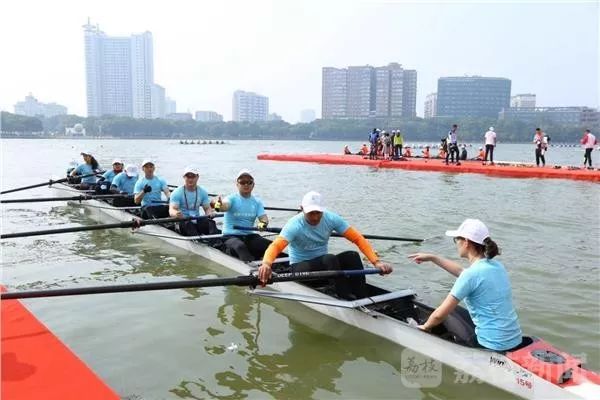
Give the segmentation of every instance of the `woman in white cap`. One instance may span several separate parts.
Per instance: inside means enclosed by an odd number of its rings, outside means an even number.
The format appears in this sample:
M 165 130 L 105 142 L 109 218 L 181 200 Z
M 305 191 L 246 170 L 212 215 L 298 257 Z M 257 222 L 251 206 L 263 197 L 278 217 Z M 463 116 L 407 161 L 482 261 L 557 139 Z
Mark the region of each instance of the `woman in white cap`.
M 132 195 L 134 194 L 134 188 L 138 178 L 138 169 L 134 164 L 129 164 L 125 167 L 124 171 L 118 174 L 114 177 L 110 186 L 110 193 L 118 193 Z M 117 207 L 127 207 L 136 206 L 133 197 L 124 197 L 122 198 L 117 198 L 113 199 L 113 205 Z
M 189 166 L 184 169 L 183 175 L 184 183 L 172 192 L 169 204 L 169 216 L 177 218 L 182 218 L 197 217 L 201 215 L 199 211 L 202 207 L 206 216 L 211 216 L 215 213 L 211 206 L 207 191 L 202 187 L 198 185 L 199 173 L 198 169 L 193 166 Z M 178 227 L 178 231 L 185 236 L 195 236 L 219 233 L 213 220 L 208 218 L 179 222 Z
M 236 182 L 237 192 L 217 201 L 220 205 L 220 211 L 224 211 L 223 232 L 225 243 L 226 252 L 244 261 L 252 261 L 262 258 L 271 241 L 258 234 L 248 231 L 235 229 L 234 226 L 238 226 L 252 228 L 257 219 L 259 229 L 263 229 L 267 227 L 269 221 L 264 208 L 262 201 L 251 194 L 255 186 L 255 182 L 251 172 L 247 169 L 243 169 L 236 175 Z
M 155 170 L 155 164 L 153 160 L 147 159 L 142 162 L 143 175 L 138 179 L 134 187 L 134 199 L 136 204 L 141 204 L 142 208 L 142 216 L 144 219 L 155 218 L 165 218 L 169 216 L 169 208 L 162 200 L 161 193 L 164 193 L 168 201 L 170 193 L 167 183 L 164 179 L 154 174 Z
M 85 176 L 81 178 L 80 189 L 87 189 L 93 187 L 96 183 L 97 179 L 94 173 L 99 172 L 99 164 L 93 156 L 91 151 L 84 151 L 80 153 L 83 157 L 84 163 L 78 165 L 75 169 L 70 172 L 70 177 Z
M 258 273 L 259 280 L 264 284 L 271 278 L 271 266 L 278 255 L 289 245 L 290 266 L 294 272 L 328 270 L 353 269 L 363 269 L 363 264 L 360 255 L 355 251 L 347 251 L 336 255 L 328 253 L 328 242 L 332 232 L 337 232 L 356 245 L 375 267 L 381 270 L 381 274 L 388 274 L 392 272 L 392 267 L 387 263 L 382 261 L 362 234 L 355 228 L 351 226 L 340 216 L 324 208 L 322 198 L 319 193 L 312 191 L 305 194 L 301 204 L 302 212 L 291 218 L 282 229 L 280 233 L 266 251 Z M 364 276 L 357 277 L 336 279 L 336 290 L 339 297 L 346 299 L 364 298 L 368 295 Z
M 122 172 L 123 170 L 123 162 L 119 159 L 115 159 L 112 163 L 112 169 L 105 172 L 102 176 L 103 180 L 109 184 L 109 187 L 112 182 L 115 176 Z
M 478 219 L 466 219 L 457 230 L 447 231 L 445 235 L 453 237 L 459 256 L 468 260 L 471 266 L 465 269 L 458 263 L 433 254 L 419 253 L 408 255 L 418 264 L 429 260 L 458 278 L 450 293 L 438 308 L 434 310 L 425 323 L 418 328 L 427 331 L 442 323 L 461 301 L 465 301 L 469 313 L 475 325 L 476 345 L 496 351 L 507 351 L 519 346 L 522 341 L 522 334 L 517 314 L 513 305 L 511 284 L 505 266 L 492 258 L 500 253 L 497 245 L 490 237 L 488 228 Z

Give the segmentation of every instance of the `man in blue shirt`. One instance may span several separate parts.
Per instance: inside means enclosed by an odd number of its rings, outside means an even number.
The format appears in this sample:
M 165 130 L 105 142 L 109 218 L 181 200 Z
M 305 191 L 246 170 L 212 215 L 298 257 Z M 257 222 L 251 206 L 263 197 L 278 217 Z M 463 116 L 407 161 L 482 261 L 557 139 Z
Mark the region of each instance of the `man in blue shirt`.
M 301 207 L 303 212 L 293 217 L 285 224 L 278 237 L 274 240 L 265 253 L 262 264 L 259 269 L 258 274 L 259 280 L 264 284 L 271 278 L 271 266 L 279 253 L 289 245 L 290 266 L 296 272 L 307 271 L 354 269 L 363 269 L 363 264 L 360 255 L 354 251 L 348 251 L 335 255 L 328 253 L 328 242 L 332 232 L 337 232 L 356 245 L 375 267 L 381 270 L 381 274 L 388 274 L 392 272 L 392 267 L 387 263 L 380 260 L 378 256 L 364 236 L 337 214 L 325 209 L 321 196 L 318 192 L 310 191 L 303 198 Z M 335 280 L 336 291 L 338 296 L 345 299 L 354 299 L 368 296 L 365 276 L 348 278 L 343 277 Z
M 220 210 L 225 212 L 223 227 L 223 233 L 225 241 L 226 253 L 234 256 L 244 261 L 252 261 L 262 258 L 271 241 L 258 234 L 248 231 L 234 229 L 234 226 L 253 227 L 257 218 L 259 230 L 267 227 L 269 221 L 264 208 L 262 201 L 251 194 L 256 184 L 250 170 L 243 169 L 237 174 L 236 183 L 238 193 L 232 194 L 222 199 L 219 196 L 217 203 L 220 203 Z
M 169 215 L 176 218 L 197 217 L 201 215 L 199 209 L 203 208 L 203 215 L 211 216 L 215 213 L 211 207 L 209 198 L 206 190 L 198 185 L 199 173 L 198 169 L 192 166 L 185 167 L 183 175 L 184 179 L 184 185 L 174 190 L 171 196 L 169 204 Z M 196 236 L 219 233 L 213 220 L 208 218 L 179 222 L 177 228 L 180 233 L 185 236 Z
M 162 200 L 161 193 L 164 193 L 168 200 L 170 193 L 168 186 L 164 179 L 154 175 L 155 167 L 154 161 L 148 159 L 143 161 L 142 166 L 144 176 L 139 178 L 134 187 L 134 191 L 135 195 L 134 199 L 136 204 L 141 204 L 142 208 L 142 216 L 144 219 L 157 218 L 165 218 L 169 216 L 169 208 Z
M 420 328 L 427 331 L 442 323 L 463 299 L 475 326 L 476 339 L 478 346 L 497 351 L 509 351 L 522 343 L 522 334 L 517 314 L 513 305 L 511 284 L 505 267 L 499 262 L 492 259 L 499 254 L 498 246 L 490 237 L 488 229 L 479 219 L 466 219 L 457 230 L 447 231 L 446 235 L 453 237 L 460 257 L 468 260 L 471 265 L 466 269 L 457 263 L 433 254 L 421 253 L 412 254 L 408 257 L 420 264 L 425 261 L 431 261 L 458 278 L 450 293 L 438 308 L 432 312 L 427 320 Z
M 136 205 L 133 198 L 134 192 L 134 188 L 138 178 L 138 169 L 134 164 L 129 164 L 125 167 L 124 171 L 116 175 L 112 180 L 110 188 L 110 193 L 118 193 L 131 195 L 133 197 L 113 198 L 113 205 L 117 207 L 132 207 Z

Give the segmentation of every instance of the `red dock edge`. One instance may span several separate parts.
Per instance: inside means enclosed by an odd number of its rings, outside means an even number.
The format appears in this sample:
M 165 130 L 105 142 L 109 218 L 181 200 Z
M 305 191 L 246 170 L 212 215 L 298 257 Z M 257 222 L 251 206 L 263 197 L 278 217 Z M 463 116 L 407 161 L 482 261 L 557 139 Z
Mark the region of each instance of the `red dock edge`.
M 120 397 L 107 385 L 42 323 L 17 300 L 1 300 L 1 307 L 1 398 L 13 400 L 33 399 L 58 400 L 84 399 L 88 400 L 97 399 L 119 399 Z M 1 292 L 6 290 L 0 286 Z
M 544 167 L 509 165 L 500 161 L 493 165 L 482 165 L 481 161 L 461 161 L 461 165 L 445 165 L 441 159 L 410 158 L 405 161 L 373 160 L 356 155 L 320 154 L 259 154 L 256 159 L 263 160 L 297 162 L 343 165 L 357 165 L 378 168 L 387 168 L 454 173 L 472 173 L 511 178 L 533 178 L 556 179 L 567 179 L 600 182 L 600 171 L 596 170 L 557 168 L 550 166 Z

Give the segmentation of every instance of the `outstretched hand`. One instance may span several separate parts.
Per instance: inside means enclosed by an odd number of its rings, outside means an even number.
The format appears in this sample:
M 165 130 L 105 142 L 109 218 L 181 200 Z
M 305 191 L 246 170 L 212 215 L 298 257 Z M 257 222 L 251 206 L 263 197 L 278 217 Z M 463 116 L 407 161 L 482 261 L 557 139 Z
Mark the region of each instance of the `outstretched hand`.
M 422 262 L 433 261 L 435 255 L 427 253 L 415 253 L 409 255 L 408 258 L 412 260 L 418 264 L 421 264 Z

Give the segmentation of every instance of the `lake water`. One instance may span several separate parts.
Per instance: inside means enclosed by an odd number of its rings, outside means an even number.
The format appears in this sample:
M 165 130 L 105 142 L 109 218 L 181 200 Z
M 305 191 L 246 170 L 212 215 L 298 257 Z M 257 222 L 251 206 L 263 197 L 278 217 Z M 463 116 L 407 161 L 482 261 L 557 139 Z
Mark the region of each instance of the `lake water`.
M 467 217 L 480 217 L 504 252 L 499 258 L 510 272 L 514 299 L 524 332 L 541 337 L 573 354 L 582 355 L 593 370 L 600 370 L 600 184 L 565 180 L 509 179 L 480 175 L 370 169 L 365 167 L 258 161 L 256 155 L 262 152 L 341 152 L 344 142 L 262 141 L 237 141 L 222 145 L 181 145 L 175 140 L 2 140 L 2 190 L 35 183 L 63 174 L 67 166 L 84 148 L 96 153 L 101 164 L 108 167 L 115 156 L 138 165 L 147 156 L 157 159 L 157 174 L 178 185 L 185 165 L 194 163 L 202 169 L 200 183 L 211 193 L 232 193 L 236 171 L 249 167 L 254 173 L 257 193 L 267 206 L 297 207 L 303 194 L 310 189 L 323 193 L 327 205 L 364 233 L 429 238 L 423 245 L 381 241 L 372 242 L 382 257 L 395 267 L 393 275 L 369 277 L 370 281 L 390 289 L 413 287 L 426 302 L 436 305 L 446 296 L 455 279 L 432 264 L 417 265 L 407 261 L 407 254 L 418 251 L 435 252 L 457 260 L 453 243 L 442 233 L 457 226 Z M 251 298 L 242 287 L 216 288 L 27 300 L 27 307 L 125 399 L 269 399 L 463 399 L 467 398 L 510 399 L 508 395 L 480 382 L 462 383 L 455 371 L 444 367 L 442 385 L 426 389 L 408 388 L 402 384 L 401 348 L 380 338 L 318 314 L 296 303 Z M 2 242 L 2 282 L 11 289 L 23 289 L 153 281 L 231 275 L 230 270 L 155 240 L 130 235 L 126 229 L 16 239 Z M 40 229 L 49 226 L 99 223 L 78 207 L 59 203 L 27 203 L 2 206 L 2 232 L 10 232 Z M 532 145 L 500 144 L 495 155 L 498 160 L 533 161 Z M 581 148 L 550 148 L 547 163 L 580 165 L 583 155 Z M 47 187 L 5 195 L 3 199 L 51 195 Z M 282 226 L 291 213 L 271 212 L 271 226 Z M 336 252 L 353 246 L 344 239 L 332 239 L 331 249 Z M 360 143 L 349 143 L 354 151 Z

